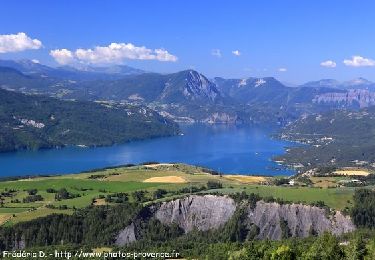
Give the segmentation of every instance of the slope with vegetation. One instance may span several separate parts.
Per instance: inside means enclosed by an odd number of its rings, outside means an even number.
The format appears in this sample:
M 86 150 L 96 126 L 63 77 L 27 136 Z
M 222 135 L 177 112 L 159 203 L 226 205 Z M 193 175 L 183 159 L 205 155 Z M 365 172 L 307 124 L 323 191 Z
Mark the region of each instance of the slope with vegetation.
M 288 259 L 358 259 L 352 255 L 362 255 L 371 258 L 374 252 L 373 214 L 374 210 L 373 199 L 375 193 L 370 189 L 357 189 L 345 185 L 339 181 L 356 178 L 348 175 L 327 178 L 316 176 L 296 179 L 293 185 L 288 184 L 288 180 L 281 177 L 241 176 L 226 176 L 208 169 L 187 165 L 149 162 L 141 165 L 129 165 L 69 175 L 0 181 L 0 218 L 2 222 L 0 229 L 0 250 L 23 249 L 28 251 L 41 250 L 48 252 L 55 250 L 93 250 L 157 252 L 179 252 L 184 258 L 207 259 Z M 336 186 L 320 186 L 321 181 L 336 181 Z M 353 223 L 361 229 L 354 231 Z M 277 241 L 263 240 L 265 237 Z
M 100 103 L 73 101 L 64 101 L 47 97 L 26 95 L 0 89 L 0 152 L 24 149 L 35 149 L 71 145 L 99 146 L 153 137 L 173 135 L 178 132 L 178 126 L 174 123 L 151 110 L 142 106 L 120 105 L 108 103 Z
M 339 110 L 321 114 L 314 114 L 300 119 L 286 127 L 282 132 L 281 137 L 285 139 L 296 141 L 307 144 L 290 148 L 286 154 L 275 159 L 277 159 L 289 165 L 300 165 L 301 171 L 317 168 L 331 168 L 331 173 L 338 167 L 360 167 L 372 170 L 374 168 L 375 156 L 374 150 L 375 144 L 375 108 L 372 107 L 356 111 Z

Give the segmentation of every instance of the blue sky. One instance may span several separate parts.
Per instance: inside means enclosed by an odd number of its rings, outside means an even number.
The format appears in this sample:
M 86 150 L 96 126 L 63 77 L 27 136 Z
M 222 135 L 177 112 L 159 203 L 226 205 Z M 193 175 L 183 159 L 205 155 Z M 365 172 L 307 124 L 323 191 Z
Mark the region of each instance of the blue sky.
M 50 51 L 65 49 L 69 52 L 55 52 L 55 58 L 70 55 L 70 60 L 60 58 L 60 63 L 71 65 L 82 63 L 97 65 L 121 63 L 151 71 L 170 72 L 192 68 L 205 74 L 210 77 L 221 76 L 230 78 L 256 76 L 273 76 L 281 80 L 296 83 L 325 78 L 334 78 L 342 81 L 361 76 L 375 81 L 375 1 L 318 0 L 312 1 L 291 0 L 215 1 L 204 0 L 174 1 L 110 1 L 32 1 L 2 0 L 0 4 L 0 59 L 18 59 L 23 58 L 36 59 L 43 63 L 58 66 Z M 24 32 L 28 38 L 39 40 L 41 44 L 31 49 L 14 50 L 9 46 L 1 52 L 1 35 L 16 35 L 20 32 Z M 113 48 L 120 48 L 119 52 L 113 53 L 107 48 L 112 43 L 118 44 Z M 102 46 L 102 50 L 96 50 L 95 46 Z M 81 53 L 77 54 L 77 49 L 82 49 Z

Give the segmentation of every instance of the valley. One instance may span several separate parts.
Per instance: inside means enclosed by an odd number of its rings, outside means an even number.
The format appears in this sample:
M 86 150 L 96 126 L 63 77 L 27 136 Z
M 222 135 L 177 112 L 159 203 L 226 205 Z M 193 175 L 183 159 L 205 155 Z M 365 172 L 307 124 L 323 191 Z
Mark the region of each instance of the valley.
M 167 74 L 152 73 L 125 66 L 103 67 L 81 67 L 75 68 L 66 66 L 54 68 L 27 60 L 13 61 L 2 60 L 0 70 L 3 103 L 12 104 L 3 108 L 3 123 L 1 130 L 6 138 L 2 139 L 2 151 L 59 147 L 72 145 L 89 146 L 104 146 L 153 137 L 175 135 L 179 133 L 177 123 L 183 124 L 190 123 L 241 125 L 269 125 L 283 128 L 278 138 L 310 144 L 309 149 L 305 147 L 291 147 L 286 154 L 271 154 L 274 160 L 301 173 L 319 167 L 338 167 L 361 166 L 371 168 L 374 161 L 371 150 L 372 145 L 365 141 L 372 137 L 367 133 L 363 132 L 371 121 L 372 109 L 375 100 L 374 83 L 362 78 L 341 82 L 329 79 L 309 82 L 296 87 L 288 87 L 273 77 L 234 79 L 228 79 L 217 77 L 210 79 L 195 70 L 188 70 Z M 114 121 L 106 121 L 106 131 L 95 130 L 104 124 L 93 123 L 90 116 L 97 119 L 108 118 Z M 59 114 L 59 120 L 53 119 L 58 113 L 57 109 L 66 110 L 68 106 L 71 113 Z M 32 102 L 47 104 L 43 107 L 23 105 Z M 341 118 L 345 113 L 352 115 L 343 123 Z M 78 118 L 85 118 L 80 125 L 74 125 Z M 361 126 L 354 126 L 362 116 Z M 78 108 L 88 107 L 77 114 Z M 329 121 L 332 127 L 322 126 Z M 334 133 L 343 129 L 348 133 Z M 198 162 L 177 159 L 189 163 Z M 152 128 L 145 130 L 148 123 Z M 25 101 L 16 103 L 18 99 Z
M 350 248 L 344 244 L 361 236 L 370 244 L 374 204 L 364 202 L 374 197 L 375 173 L 373 150 L 374 92 L 372 83 L 363 79 L 341 83 L 331 80 L 311 82 L 295 87 L 289 87 L 272 77 L 239 79 L 209 78 L 194 70 L 165 74 L 147 72 L 124 66 L 109 68 L 53 68 L 26 61 L 18 62 L 2 61 L 0 69 L 0 92 L 1 148 L 3 152 L 0 161 L 2 165 L 0 187 L 0 250 L 42 249 L 48 251 L 56 249 L 72 250 L 84 244 L 88 251 L 141 250 L 172 248 L 189 257 L 223 259 L 223 250 L 236 256 L 254 249 L 263 256 L 287 248 L 296 255 L 309 259 L 320 252 L 313 249 L 325 239 L 336 245 L 338 254 L 345 255 Z

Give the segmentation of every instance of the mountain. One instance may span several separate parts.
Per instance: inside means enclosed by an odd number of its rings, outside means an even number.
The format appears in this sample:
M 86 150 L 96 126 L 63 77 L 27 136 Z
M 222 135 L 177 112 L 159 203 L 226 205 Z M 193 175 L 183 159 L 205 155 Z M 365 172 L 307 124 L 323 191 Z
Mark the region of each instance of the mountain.
M 26 75 L 15 69 L 4 67 L 0 67 L 0 87 L 12 90 L 44 94 L 61 97 L 68 99 L 83 98 L 93 100 L 101 99 L 105 100 L 124 101 L 122 100 L 134 101 L 176 103 L 214 103 L 220 99 L 220 94 L 215 84 L 210 81 L 203 75 L 193 70 L 189 70 L 166 75 L 154 73 L 150 73 L 128 76 L 122 79 L 112 80 L 76 81 L 47 77 L 38 74 Z M 83 97 L 84 93 L 87 96 Z
M 70 80 L 48 77 L 38 74 L 25 75 L 16 70 L 8 68 L 0 68 L 0 87 L 11 90 L 35 94 L 42 94 L 64 99 L 85 100 L 93 101 L 98 100 L 110 101 L 134 104 L 146 105 L 167 117 L 176 121 L 192 122 L 196 121 L 213 123 L 264 122 L 275 122 L 282 124 L 296 118 L 314 105 L 312 101 L 315 96 L 328 91 L 324 89 L 304 88 L 290 88 L 286 87 L 274 78 L 250 78 L 245 80 L 216 78 L 213 82 L 200 73 L 193 70 L 188 70 L 170 74 L 145 73 L 138 75 L 131 75 L 121 79 L 113 80 Z
M 150 73 L 132 76 L 122 79 L 109 82 L 97 82 L 96 85 L 88 83 L 83 86 L 90 92 L 94 93 L 99 98 L 105 99 L 122 100 L 152 102 L 175 103 L 180 103 L 184 104 L 189 103 L 213 103 L 220 98 L 220 94 L 215 85 L 204 76 L 196 71 L 190 70 L 166 75 L 154 73 Z
M 53 71 L 54 71 L 54 69 L 50 67 L 41 64 L 36 61 L 35 61 L 24 59 L 16 61 L 14 60 L 0 60 L 0 67 L 7 67 L 15 69 L 25 74 L 45 73 L 49 73 Z
M 48 77 L 69 80 L 112 80 L 117 79 L 131 75 L 136 75 L 144 73 L 144 71 L 127 66 L 123 65 L 104 67 L 81 66 L 77 67 L 65 66 L 53 68 L 39 63 L 35 61 L 23 59 L 24 60 L 0 60 L 0 67 L 7 67 L 15 69 L 27 75 L 31 75 L 35 76 L 39 75 L 44 77 Z
M 125 65 L 116 65 L 104 67 L 84 66 L 80 65 L 82 66 L 70 67 L 72 66 L 68 66 L 58 67 L 61 69 L 76 71 L 87 72 L 95 73 L 99 73 L 123 76 L 133 75 L 137 75 L 141 74 L 146 73 L 146 72 L 140 69 L 138 69 Z
M 371 82 L 361 79 L 354 80 L 345 84 L 329 79 L 312 82 L 296 87 L 288 87 L 273 77 L 234 79 L 226 79 L 218 77 L 211 80 L 195 70 L 187 70 L 169 74 L 149 73 L 142 73 L 125 66 L 115 66 L 111 68 L 103 68 L 84 66 L 80 68 L 67 67 L 53 68 L 28 62 L 14 62 L 13 66 L 23 64 L 22 71 L 39 71 L 27 74 L 8 67 L 0 67 L 0 87 L 6 89 L 25 93 L 40 94 L 68 100 L 107 101 L 147 106 L 152 109 L 175 121 L 193 122 L 226 123 L 250 122 L 254 123 L 269 122 L 280 124 L 286 124 L 304 114 L 310 114 L 338 108 L 356 109 L 375 105 L 375 94 L 370 90 L 361 88 L 371 88 Z M 130 70 L 133 75 L 119 76 L 125 74 Z
M 159 97 L 159 101 L 172 102 L 183 102 L 186 100 L 197 102 L 206 102 L 213 103 L 219 100 L 221 96 L 219 91 L 214 83 L 210 81 L 203 75 L 193 70 L 187 70 L 181 72 L 175 73 L 167 76 L 167 80 L 165 83 L 165 87 Z
M 344 82 L 341 84 L 343 88 L 348 89 L 363 89 L 373 91 L 375 91 L 375 83 L 368 80 L 360 77 L 349 81 Z
M 362 78 L 358 78 L 348 81 L 344 82 L 340 82 L 332 79 L 325 79 L 317 81 L 312 81 L 301 85 L 301 88 L 307 89 L 312 88 L 330 88 L 331 90 L 324 93 L 319 93 L 315 95 L 312 100 L 313 103 L 319 106 L 330 106 L 334 108 L 355 108 L 355 109 L 367 107 L 375 105 L 375 83 Z
M 324 79 L 316 81 L 311 81 L 304 84 L 299 87 L 309 87 L 318 88 L 322 87 L 329 88 L 340 88 L 340 82 L 336 80 L 332 79 Z
M 227 97 L 229 97 L 235 101 L 250 105 L 258 105 L 280 107 L 280 109 L 285 108 L 291 108 L 296 107 L 301 108 L 314 106 L 313 99 L 319 95 L 331 92 L 346 92 L 343 90 L 338 90 L 322 86 L 316 87 L 287 87 L 279 81 L 272 77 L 267 77 L 263 78 L 230 79 L 216 78 L 213 80 L 217 85 L 219 90 Z
M 35 149 L 71 145 L 100 146 L 140 139 L 177 134 L 178 129 L 177 125 L 162 117 L 157 113 L 145 107 L 126 105 L 117 105 L 106 102 L 98 103 L 78 101 L 64 101 L 48 97 L 27 95 L 0 89 L 0 152 L 24 149 Z
M 318 81 L 314 81 L 308 82 L 300 86 L 301 87 L 316 87 L 314 88 L 321 87 L 331 88 L 342 89 L 363 89 L 373 91 L 375 91 L 375 83 L 363 78 L 360 77 L 355 79 L 347 81 L 341 82 L 338 81 L 333 79 L 323 79 Z
M 255 78 L 251 77 L 242 79 L 227 79 L 216 77 L 213 82 L 218 86 L 219 90 L 226 94 L 230 96 L 234 96 L 239 93 L 246 91 L 253 90 L 258 88 L 263 89 L 267 89 L 274 88 L 272 89 L 281 88 L 285 88 L 285 85 L 284 85 L 273 77 Z

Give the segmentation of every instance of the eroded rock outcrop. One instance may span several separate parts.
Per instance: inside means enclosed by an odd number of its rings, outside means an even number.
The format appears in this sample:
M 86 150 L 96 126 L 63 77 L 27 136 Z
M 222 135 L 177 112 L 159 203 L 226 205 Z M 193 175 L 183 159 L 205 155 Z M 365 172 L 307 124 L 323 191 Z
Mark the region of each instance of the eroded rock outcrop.
M 236 204 L 230 197 L 209 195 L 202 196 L 193 195 L 182 199 L 178 199 L 170 202 L 163 203 L 157 211 L 156 210 L 155 216 L 162 224 L 170 224 L 175 223 L 187 233 L 195 228 L 201 231 L 204 231 L 217 228 L 225 224 L 233 215 L 236 209 Z
M 202 231 L 217 229 L 223 226 L 233 217 L 235 212 L 240 208 L 244 209 L 245 218 L 243 218 L 250 230 L 252 226 L 256 226 L 258 230 L 256 238 L 263 239 L 279 240 L 285 237 L 307 237 L 313 234 L 320 235 L 326 231 L 331 233 L 337 235 L 353 231 L 355 227 L 350 218 L 345 216 L 340 211 L 332 212 L 326 212 L 326 210 L 318 207 L 300 204 L 280 204 L 275 202 L 269 203 L 263 201 L 259 201 L 252 207 L 245 203 L 238 204 L 231 198 L 227 196 L 206 195 L 202 196 L 192 195 L 191 196 L 152 206 L 150 211 L 153 216 L 162 223 L 167 225 L 176 224 L 187 233 L 195 229 Z M 130 243 L 136 240 L 135 226 L 132 224 L 119 233 L 117 237 L 116 244 L 122 246 Z
M 337 211 L 334 215 L 328 214 L 322 208 L 299 204 L 285 204 L 281 205 L 277 203 L 266 203 L 262 201 L 257 201 L 255 209 L 248 208 L 248 217 L 249 225 L 254 224 L 259 227 L 258 239 L 265 239 L 278 240 L 282 238 L 283 232 L 281 225 L 283 221 L 287 227 L 290 236 L 297 237 L 307 237 L 312 234 L 321 234 L 327 231 L 337 235 L 355 230 L 355 228 L 351 220 Z
M 132 243 L 132 242 L 136 241 L 135 228 L 135 227 L 133 223 L 130 224 L 130 225 L 125 228 L 120 232 L 116 238 L 115 244 L 118 245 L 124 245 Z

